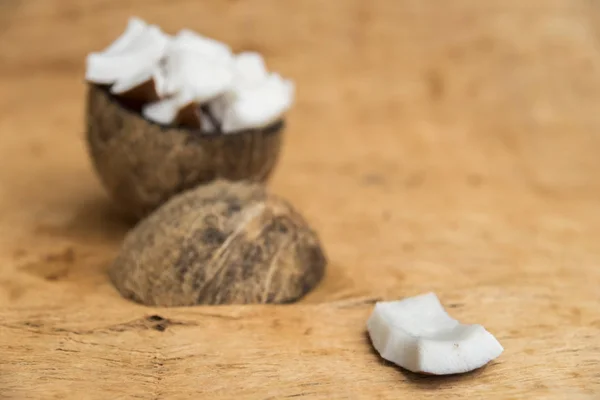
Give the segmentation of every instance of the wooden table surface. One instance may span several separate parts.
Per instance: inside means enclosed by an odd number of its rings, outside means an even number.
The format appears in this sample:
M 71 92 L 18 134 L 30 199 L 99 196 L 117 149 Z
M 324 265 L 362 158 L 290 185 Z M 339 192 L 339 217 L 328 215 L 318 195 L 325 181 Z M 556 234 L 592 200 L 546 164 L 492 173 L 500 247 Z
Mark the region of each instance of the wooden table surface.
M 600 399 L 600 3 L 585 1 L 462 0 L 453 2 L 396 0 L 207 1 L 127 0 L 0 0 L 0 397 L 19 399 L 230 399 L 378 399 L 484 398 L 489 399 Z M 295 80 L 298 90 L 281 161 L 269 187 L 301 209 L 321 235 L 331 263 L 323 283 L 299 304 L 284 306 L 234 306 L 152 310 L 121 299 L 104 274 L 130 225 L 114 211 L 91 169 L 83 141 L 84 60 L 86 53 L 103 48 L 122 32 L 130 15 L 138 15 L 172 33 L 185 26 L 230 43 L 235 50 L 261 50 L 271 68 Z M 467 375 L 441 378 L 421 377 L 382 362 L 370 346 L 364 327 L 376 299 L 397 299 L 434 290 L 456 319 L 486 326 L 505 346 L 505 352 L 487 367 Z

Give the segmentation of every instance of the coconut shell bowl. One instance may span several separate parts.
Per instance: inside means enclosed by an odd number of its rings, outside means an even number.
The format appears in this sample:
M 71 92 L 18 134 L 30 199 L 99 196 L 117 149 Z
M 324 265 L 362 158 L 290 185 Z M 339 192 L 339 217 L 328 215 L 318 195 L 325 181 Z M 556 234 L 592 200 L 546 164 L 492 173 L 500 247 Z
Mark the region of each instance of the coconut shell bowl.
M 104 85 L 88 84 L 86 117 L 87 121 L 86 141 L 93 166 L 103 186 L 119 208 L 133 217 L 142 218 L 174 195 L 197 186 L 220 178 L 235 181 L 265 182 L 273 171 L 279 157 L 284 130 L 284 121 L 281 119 L 265 127 L 224 134 L 220 132 L 207 133 L 187 126 L 167 126 L 153 122 L 143 117 L 136 102 L 123 100 L 111 94 Z
M 123 34 L 105 49 L 88 54 L 86 61 L 87 103 L 86 109 L 88 150 L 94 167 L 108 193 L 122 210 L 138 218 L 144 217 L 178 193 L 218 179 L 264 183 L 274 170 L 281 148 L 285 114 L 293 104 L 294 84 L 277 73 L 268 70 L 261 54 L 251 51 L 236 53 L 226 44 L 187 29 L 171 34 L 136 17 L 131 17 Z

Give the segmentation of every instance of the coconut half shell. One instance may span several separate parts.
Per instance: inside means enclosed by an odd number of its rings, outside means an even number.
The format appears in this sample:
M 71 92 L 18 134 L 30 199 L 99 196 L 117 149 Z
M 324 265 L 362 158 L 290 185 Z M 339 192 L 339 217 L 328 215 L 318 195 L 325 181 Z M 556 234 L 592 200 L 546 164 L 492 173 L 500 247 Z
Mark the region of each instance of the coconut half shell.
M 119 254 L 109 269 L 109 275 L 114 285 L 124 297 L 146 305 L 167 307 L 206 304 L 288 303 L 297 300 L 313 289 L 323 277 L 326 263 L 326 257 L 316 234 L 301 215 L 285 200 L 267 193 L 263 185 L 243 182 L 232 183 L 219 180 L 208 185 L 201 186 L 174 197 L 136 225 L 126 236 Z
M 162 126 L 145 119 L 140 114 L 141 104 L 125 103 L 112 96 L 106 87 L 89 83 L 87 98 L 87 136 L 88 150 L 94 167 L 105 189 L 121 209 L 138 218 L 144 217 L 175 194 L 219 178 L 235 181 L 265 182 L 275 167 L 279 156 L 284 128 L 283 120 L 264 128 L 244 131 L 230 134 L 205 133 L 187 128 Z

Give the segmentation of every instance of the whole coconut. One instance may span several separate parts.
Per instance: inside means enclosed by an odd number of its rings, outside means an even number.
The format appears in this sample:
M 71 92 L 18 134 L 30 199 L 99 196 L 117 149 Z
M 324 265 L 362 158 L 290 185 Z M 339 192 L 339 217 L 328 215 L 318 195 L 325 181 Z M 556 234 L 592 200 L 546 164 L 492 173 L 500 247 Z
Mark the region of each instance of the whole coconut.
M 281 147 L 284 124 L 283 119 L 267 127 L 227 134 L 217 133 L 205 133 L 185 127 L 163 126 L 147 120 L 140 113 L 141 104 L 131 99 L 119 99 L 112 95 L 105 86 L 90 84 L 88 88 L 87 107 L 87 136 L 88 150 L 94 167 L 105 189 L 122 210 L 137 218 L 143 217 L 177 193 L 220 178 L 233 181 L 246 180 L 253 182 L 265 182 L 276 165 Z
M 288 202 L 267 193 L 262 185 L 219 180 L 210 184 L 196 188 L 174 197 L 138 224 L 126 237 L 120 252 L 109 271 L 112 282 L 123 296 L 145 305 L 160 306 L 187 306 L 203 304 L 287 303 L 297 300 L 314 288 L 323 276 L 326 263 L 326 257 L 316 234 L 302 217 Z

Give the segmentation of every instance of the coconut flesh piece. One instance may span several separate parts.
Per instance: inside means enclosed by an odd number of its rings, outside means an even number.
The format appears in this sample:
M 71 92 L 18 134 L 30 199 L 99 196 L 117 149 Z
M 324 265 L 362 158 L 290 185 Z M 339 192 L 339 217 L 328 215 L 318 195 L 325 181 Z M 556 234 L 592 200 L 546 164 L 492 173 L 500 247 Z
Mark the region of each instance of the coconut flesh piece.
M 188 91 L 186 92 L 181 92 L 171 97 L 152 103 L 146 104 L 142 110 L 142 115 L 147 119 L 156 123 L 166 125 L 174 123 L 177 119 L 179 112 L 186 107 L 194 103 L 192 94 Z
M 158 101 L 165 93 L 166 78 L 164 73 L 159 66 L 150 66 L 144 70 L 137 71 L 131 76 L 121 78 L 110 88 L 110 92 L 115 95 L 120 95 L 129 98 L 133 98 L 142 101 Z
M 110 91 L 113 95 L 142 101 L 142 115 L 148 120 L 166 125 L 182 122 L 181 114 L 187 115 L 185 126 L 209 132 L 219 131 L 229 133 L 264 127 L 276 121 L 291 107 L 294 94 L 294 85 L 277 74 L 268 73 L 260 54 L 247 52 L 234 56 L 229 46 L 186 29 L 182 30 L 174 36 L 167 35 L 156 26 L 150 25 L 136 17 L 132 17 L 122 35 L 102 52 L 91 53 L 87 59 L 86 80 L 101 85 L 112 85 Z M 203 104 L 203 109 L 212 115 L 207 115 L 199 110 Z
M 233 79 L 233 55 L 228 47 L 223 44 L 196 34 L 187 30 L 182 30 L 173 38 L 166 51 L 164 65 L 166 77 L 165 92 L 170 95 L 182 91 L 189 91 L 197 103 L 204 103 L 225 92 L 231 86 Z
M 464 373 L 481 367 L 497 357 L 503 352 L 503 348 L 493 335 L 480 325 L 470 325 L 462 324 L 448 315 L 435 294 L 430 293 L 398 301 L 377 302 L 367 324 L 368 332 L 374 347 L 381 357 L 398 365 L 412 372 L 439 375 Z
M 192 52 L 214 60 L 224 64 L 231 64 L 233 61 L 233 53 L 229 46 L 223 43 L 210 38 L 205 37 L 187 29 L 181 29 L 172 40 L 172 47 L 185 51 Z
M 294 94 L 294 86 L 292 82 L 284 79 L 278 74 L 267 72 L 264 62 L 260 54 L 252 52 L 244 52 L 237 56 L 235 62 L 235 76 L 232 88 L 227 92 L 211 103 L 211 112 L 221 123 L 221 129 L 225 134 L 252 128 L 264 127 L 278 120 L 292 105 Z
M 206 42 L 198 35 L 184 31 L 179 33 L 169 45 L 166 51 L 164 63 L 165 78 L 162 90 L 165 97 L 144 107 L 142 113 L 148 120 L 167 125 L 178 121 L 177 117 L 184 108 L 188 108 L 188 115 L 195 114 L 191 127 L 204 127 L 205 117 L 203 118 L 199 109 L 199 104 L 205 103 L 223 93 L 231 86 L 233 79 L 232 69 L 229 65 L 233 58 L 226 47 L 222 47 L 207 38 Z M 198 108 L 195 112 L 191 110 L 192 106 Z M 213 127 L 211 123 L 207 128 Z
M 131 79 L 139 80 L 145 74 L 152 74 L 159 61 L 163 57 L 169 41 L 169 36 L 162 32 L 158 26 L 149 25 L 137 18 L 131 18 L 125 31 L 114 43 L 101 52 L 93 52 L 87 56 L 86 80 L 94 83 L 108 85 L 116 84 L 121 87 L 131 87 Z
M 147 23 L 141 19 L 137 17 L 132 17 L 128 20 L 128 24 L 123 34 L 104 50 L 103 54 L 116 54 L 121 52 L 125 50 L 129 46 L 131 42 L 142 34 L 148 27 Z
M 229 68 L 229 60 L 222 48 L 215 48 L 213 53 L 210 44 L 206 45 L 200 42 L 197 47 L 192 47 L 193 42 L 181 47 L 178 46 L 168 52 L 166 93 L 187 90 L 192 102 L 199 104 L 208 102 L 211 114 L 220 124 L 221 131 L 225 133 L 237 132 L 248 129 L 263 127 L 275 122 L 292 104 L 294 88 L 291 82 L 284 80 L 277 74 L 267 72 L 264 62 L 260 54 L 253 52 L 243 52 L 236 56 L 233 62 L 233 68 Z M 144 116 L 150 120 L 164 124 L 172 123 L 180 108 L 188 104 L 189 96 L 184 101 L 167 98 L 144 108 Z M 200 114 L 203 130 L 211 132 L 217 129 L 204 114 Z M 181 50 L 184 48 L 193 50 L 186 52 Z

